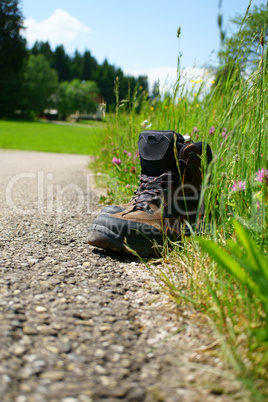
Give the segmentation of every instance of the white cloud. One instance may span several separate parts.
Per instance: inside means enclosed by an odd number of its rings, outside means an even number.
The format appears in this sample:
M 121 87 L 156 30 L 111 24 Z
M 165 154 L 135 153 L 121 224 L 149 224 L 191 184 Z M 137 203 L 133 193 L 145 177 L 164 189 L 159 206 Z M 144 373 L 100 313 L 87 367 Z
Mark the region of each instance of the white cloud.
M 62 43 L 67 50 L 78 38 L 87 35 L 91 32 L 91 29 L 83 24 L 76 18 L 72 16 L 65 11 L 61 9 L 56 9 L 52 15 L 46 19 L 38 23 L 35 19 L 30 18 L 24 20 L 24 25 L 26 29 L 22 32 L 25 36 L 30 47 L 32 46 L 36 40 L 49 41 L 50 45 L 53 47 Z

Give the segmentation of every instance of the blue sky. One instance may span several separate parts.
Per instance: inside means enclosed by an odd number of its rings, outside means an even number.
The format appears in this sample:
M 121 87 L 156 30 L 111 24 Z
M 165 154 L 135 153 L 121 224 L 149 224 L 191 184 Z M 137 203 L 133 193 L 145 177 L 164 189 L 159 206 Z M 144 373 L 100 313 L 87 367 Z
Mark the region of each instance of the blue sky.
M 219 10 L 219 0 L 137 0 L 133 1 L 119 0 L 48 0 L 44 1 L 32 0 L 22 0 L 21 3 L 25 24 L 28 28 L 24 33 L 30 46 L 37 40 L 48 40 L 53 48 L 58 44 L 63 44 L 67 52 L 72 55 L 76 48 L 82 53 L 86 49 L 90 50 L 92 54 L 100 64 L 106 57 L 111 64 L 122 68 L 125 73 L 130 73 L 134 75 L 147 74 L 151 85 L 158 77 L 162 82 L 168 78 L 172 80 L 176 73 L 177 59 L 178 53 L 182 52 L 181 67 L 185 69 L 196 67 L 196 71 L 203 72 L 200 68 L 206 64 L 216 64 L 220 42 L 217 21 L 217 17 Z M 244 13 L 250 0 L 221 0 L 221 12 L 223 16 L 223 27 L 231 33 L 230 17 Z M 265 4 L 265 0 L 252 0 L 251 6 Z M 181 26 L 181 38 L 177 39 L 177 28 Z

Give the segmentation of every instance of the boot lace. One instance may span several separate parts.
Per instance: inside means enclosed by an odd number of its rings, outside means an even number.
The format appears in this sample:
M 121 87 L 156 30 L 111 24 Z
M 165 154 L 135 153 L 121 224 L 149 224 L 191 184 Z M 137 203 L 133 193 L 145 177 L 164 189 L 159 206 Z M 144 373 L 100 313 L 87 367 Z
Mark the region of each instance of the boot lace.
M 150 207 L 150 203 L 154 203 L 155 205 L 160 206 L 163 202 L 166 197 L 167 192 L 176 184 L 177 186 L 180 181 L 180 175 L 175 173 L 164 173 L 161 175 L 156 177 L 150 176 L 143 174 L 139 176 L 140 180 L 140 184 L 136 191 L 135 190 L 134 196 L 132 199 L 132 209 L 123 214 L 124 215 L 133 211 L 138 210 L 143 210 L 149 213 L 154 213 Z

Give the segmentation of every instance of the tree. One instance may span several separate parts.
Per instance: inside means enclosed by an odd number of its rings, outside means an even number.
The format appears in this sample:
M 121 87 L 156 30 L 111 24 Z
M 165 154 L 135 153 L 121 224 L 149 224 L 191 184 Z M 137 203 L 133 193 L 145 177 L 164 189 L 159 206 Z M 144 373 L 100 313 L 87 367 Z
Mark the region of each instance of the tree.
M 33 46 L 31 50 L 30 49 L 30 54 L 36 55 L 41 54 L 44 56 L 51 66 L 53 59 L 53 52 L 48 41 L 46 42 L 40 41 L 36 41 Z
M 29 112 L 30 111 L 37 113 L 42 113 L 44 109 L 48 107 L 48 100 L 51 94 L 52 94 L 56 91 L 58 83 L 58 78 L 56 70 L 51 69 L 48 62 L 42 54 L 35 55 L 30 55 L 24 74 L 24 86 L 23 90 L 24 96 L 24 109 Z
M 268 8 L 264 5 L 259 6 L 255 6 L 252 11 L 248 11 L 248 15 L 244 16 L 242 15 L 238 15 L 230 21 L 239 29 L 230 38 L 226 38 L 223 49 L 219 53 L 221 65 L 229 65 L 233 66 L 234 64 L 239 63 L 241 72 L 245 72 L 254 68 L 258 65 L 262 57 L 265 45 L 268 39 L 268 29 L 267 25 L 268 21 Z
M 56 99 L 55 106 L 58 110 L 61 116 L 65 117 L 73 113 L 77 112 L 84 113 L 88 113 L 95 112 L 97 107 L 97 98 L 99 91 L 98 87 L 96 83 L 92 81 L 86 81 L 82 82 L 77 79 L 75 79 L 70 82 L 65 82 L 61 83 L 56 94 L 55 99 Z
M 92 80 L 93 76 L 96 71 L 97 67 L 97 63 L 94 57 L 92 57 L 90 52 L 89 51 L 85 51 L 82 60 L 82 74 L 81 79 L 84 80 Z
M 57 46 L 54 52 L 51 66 L 58 72 L 58 77 L 60 82 L 63 81 L 68 81 L 70 78 L 70 58 L 65 52 L 64 46 L 62 45 L 58 45 L 60 46 Z
M 26 42 L 20 34 L 20 30 L 23 28 L 22 21 L 22 15 L 18 4 L 18 0 L 1 0 L 0 3 L 0 116 L 8 116 L 14 113 L 15 109 L 19 108 L 20 103 L 21 75 L 23 66 L 27 55 L 26 46 Z

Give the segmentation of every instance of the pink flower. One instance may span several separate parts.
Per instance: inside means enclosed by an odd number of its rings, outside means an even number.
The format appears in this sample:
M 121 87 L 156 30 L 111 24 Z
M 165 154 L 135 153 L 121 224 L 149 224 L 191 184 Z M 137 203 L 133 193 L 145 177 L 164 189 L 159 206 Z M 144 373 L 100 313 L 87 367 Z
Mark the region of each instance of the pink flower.
M 122 163 L 121 159 L 117 158 L 114 157 L 112 160 L 112 164 L 115 165 L 120 165 Z
M 213 126 L 212 125 L 209 131 L 209 135 L 210 133 L 211 135 L 215 133 L 215 127 Z
M 268 170 L 263 168 L 257 172 L 256 171 L 256 175 L 255 180 L 262 183 L 264 180 L 268 186 Z
M 199 131 L 198 128 L 199 127 L 193 127 L 192 132 L 192 134 L 197 133 Z
M 246 189 L 245 185 L 245 181 L 234 181 L 234 183 L 232 187 L 230 189 L 231 191 L 235 191 L 244 190 Z
M 122 151 L 130 157 L 132 154 L 132 153 L 127 151 L 127 150 Z
M 227 129 L 225 128 L 223 128 L 223 130 L 221 134 L 221 135 L 225 140 L 227 137 Z

